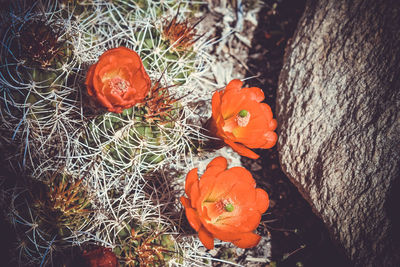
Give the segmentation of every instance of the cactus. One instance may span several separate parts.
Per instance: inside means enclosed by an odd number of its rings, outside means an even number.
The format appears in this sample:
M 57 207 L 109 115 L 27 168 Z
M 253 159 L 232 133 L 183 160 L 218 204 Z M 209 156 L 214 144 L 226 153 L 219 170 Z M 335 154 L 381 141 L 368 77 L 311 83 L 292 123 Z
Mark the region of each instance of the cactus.
M 38 16 L 33 16 L 25 20 L 12 23 L 10 28 L 5 35 L 6 41 L 6 48 L 1 50 L 4 57 L 4 65 L 1 66 L 4 71 L 3 82 L 12 89 L 10 98 L 20 100 L 15 104 L 27 104 L 32 106 L 40 100 L 44 100 L 48 106 L 54 104 L 50 98 L 51 92 L 59 89 L 63 84 L 63 76 L 65 76 L 65 69 L 69 63 L 71 55 L 71 48 L 67 41 L 67 35 L 59 21 L 53 20 L 48 21 L 46 17 Z M 46 107 L 46 109 L 51 109 L 51 107 Z M 37 115 L 43 116 L 42 113 Z
M 99 147 L 103 156 L 104 162 L 110 166 L 115 165 L 121 170 L 127 169 L 132 171 L 132 166 L 140 162 L 143 169 L 149 170 L 157 168 L 161 166 L 163 160 L 167 158 L 174 158 L 173 153 L 179 149 L 190 150 L 193 143 L 189 140 L 195 137 L 194 130 L 187 127 L 184 121 L 181 104 L 168 93 L 167 88 L 160 87 L 158 82 L 153 87 L 143 103 L 135 107 L 126 110 L 121 114 L 109 113 L 96 117 L 90 125 L 86 136 L 81 138 L 82 142 L 88 141 L 88 146 L 94 150 Z M 188 142 L 182 144 L 182 140 Z M 181 138 L 187 138 L 187 140 Z
M 71 90 L 66 90 L 69 80 L 69 71 L 75 63 L 71 60 L 71 47 L 68 41 L 68 34 L 62 19 L 56 15 L 51 17 L 46 14 L 37 14 L 26 11 L 23 17 L 16 16 L 12 18 L 10 26 L 3 33 L 4 42 L 0 50 L 1 58 L 0 70 L 2 74 L 0 78 L 2 97 L 1 107 L 4 124 L 2 128 L 8 131 L 9 143 L 15 143 L 19 152 L 16 157 L 23 162 L 23 166 L 27 165 L 33 168 L 42 162 L 52 158 L 55 150 L 55 142 L 63 143 L 61 134 L 57 133 L 59 121 L 70 111 L 68 107 L 62 106 L 62 102 L 73 102 L 74 97 Z M 42 149 L 43 143 L 49 144 L 50 150 Z M 55 140 L 50 141 L 52 136 Z M 49 154 L 49 150 L 54 151 Z
M 157 225 L 152 224 L 146 227 L 140 226 L 134 226 L 126 225 L 118 234 L 120 245 L 114 248 L 114 252 L 124 262 L 125 266 L 129 266 L 133 267 L 138 266 L 165 266 L 168 261 L 172 256 L 176 257 L 177 253 L 174 240 L 172 235 L 164 234 L 155 230 L 150 230 L 153 228 L 157 228 Z
M 88 223 L 90 212 L 90 208 L 89 199 L 85 190 L 81 184 L 82 180 L 71 182 L 71 178 L 65 174 L 55 173 L 50 178 L 48 183 L 36 182 L 29 179 L 20 187 L 14 189 L 10 204 L 9 214 L 8 216 L 15 228 L 18 242 L 18 251 L 21 262 L 30 262 L 35 263 L 51 261 L 53 251 L 59 251 L 70 247 L 74 238 L 80 231 L 84 230 Z

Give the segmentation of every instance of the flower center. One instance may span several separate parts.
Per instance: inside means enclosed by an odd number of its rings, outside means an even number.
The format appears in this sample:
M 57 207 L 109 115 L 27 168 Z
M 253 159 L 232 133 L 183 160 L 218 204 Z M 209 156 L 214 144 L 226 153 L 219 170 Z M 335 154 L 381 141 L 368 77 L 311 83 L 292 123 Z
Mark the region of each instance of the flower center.
M 231 202 L 231 201 L 227 199 L 223 199 L 216 203 L 216 206 L 219 211 L 220 215 L 221 214 L 226 211 L 227 212 L 232 212 L 234 210 L 234 206 Z
M 249 111 L 242 109 L 244 110 L 240 110 L 236 117 L 236 121 L 238 126 L 241 127 L 246 127 L 250 120 L 250 112 L 247 112 Z
M 130 83 L 127 81 L 119 77 L 115 77 L 113 78 L 108 80 L 108 83 L 111 89 L 111 93 L 119 95 L 122 95 L 127 92 L 128 88 L 130 87 Z

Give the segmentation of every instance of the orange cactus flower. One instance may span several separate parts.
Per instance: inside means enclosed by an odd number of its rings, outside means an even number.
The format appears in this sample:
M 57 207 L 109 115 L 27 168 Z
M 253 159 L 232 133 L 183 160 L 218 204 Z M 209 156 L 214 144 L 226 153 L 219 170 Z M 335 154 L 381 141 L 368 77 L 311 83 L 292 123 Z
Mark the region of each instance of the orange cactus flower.
M 228 145 L 241 155 L 255 159 L 260 156 L 248 148 L 262 148 L 266 149 L 274 146 L 277 140 L 277 135 L 274 131 L 277 126 L 277 122 L 273 117 L 272 111 L 269 105 L 260 102 L 264 100 L 264 94 L 262 90 L 256 87 L 246 88 L 242 88 L 243 82 L 237 79 L 230 81 L 223 91 L 219 91 L 215 92 L 212 98 L 212 116 L 209 128 L 210 132 L 223 140 Z
M 102 54 L 97 63 L 90 67 L 87 74 L 85 83 L 87 87 L 88 94 L 93 97 L 110 112 L 120 113 L 125 109 L 129 108 L 143 101 L 149 91 L 151 84 L 150 79 L 144 68 L 143 64 L 138 54 L 134 51 L 125 47 L 117 47 L 109 50 Z
M 192 228 L 198 232 L 200 240 L 206 248 L 211 249 L 214 247 L 214 237 L 224 241 L 231 242 L 238 247 L 243 248 L 248 248 L 256 246 L 259 242 L 261 237 L 253 232 L 259 224 L 261 219 L 261 214 L 265 212 L 269 205 L 269 198 L 267 193 L 263 190 L 259 188 L 255 188 L 256 184 L 250 172 L 242 167 L 234 167 L 227 170 L 227 160 L 223 157 L 217 157 L 210 162 L 200 180 L 198 177 L 197 168 L 193 169 L 187 174 L 185 188 L 185 192 L 188 197 L 181 196 L 180 201 L 185 208 L 186 216 Z

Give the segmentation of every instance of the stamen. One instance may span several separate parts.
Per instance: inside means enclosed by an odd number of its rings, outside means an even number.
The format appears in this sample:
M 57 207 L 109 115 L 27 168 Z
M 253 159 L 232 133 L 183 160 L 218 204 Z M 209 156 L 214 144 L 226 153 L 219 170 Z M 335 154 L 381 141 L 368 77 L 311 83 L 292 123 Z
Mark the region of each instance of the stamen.
M 228 212 L 232 212 L 234 210 L 234 206 L 229 199 L 222 199 L 216 203 L 216 207 L 219 213 L 221 214 L 226 211 Z
M 108 82 L 111 89 L 111 93 L 115 94 L 122 95 L 127 92 L 128 88 L 130 87 L 130 83 L 127 81 L 119 77 L 115 77 L 111 79 Z
M 219 201 L 216 203 L 216 207 L 218 211 L 218 212 L 223 213 L 224 207 L 225 206 L 223 202 L 224 201 Z
M 240 110 L 236 117 L 236 121 L 239 127 L 246 127 L 250 120 L 250 112 L 249 112 L 246 110 Z

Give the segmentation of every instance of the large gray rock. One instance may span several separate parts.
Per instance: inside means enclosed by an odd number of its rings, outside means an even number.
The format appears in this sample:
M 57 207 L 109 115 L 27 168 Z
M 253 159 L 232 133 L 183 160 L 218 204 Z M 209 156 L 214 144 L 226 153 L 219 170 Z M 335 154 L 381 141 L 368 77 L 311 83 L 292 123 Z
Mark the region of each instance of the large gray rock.
M 293 39 L 287 47 L 284 66 L 280 76 L 277 103 L 278 132 L 279 136 L 278 147 L 282 168 L 327 226 L 333 236 L 356 266 L 400 266 L 399 208 L 400 202 L 400 1 L 355 0 L 337 1 L 308 1 L 305 11 Z

